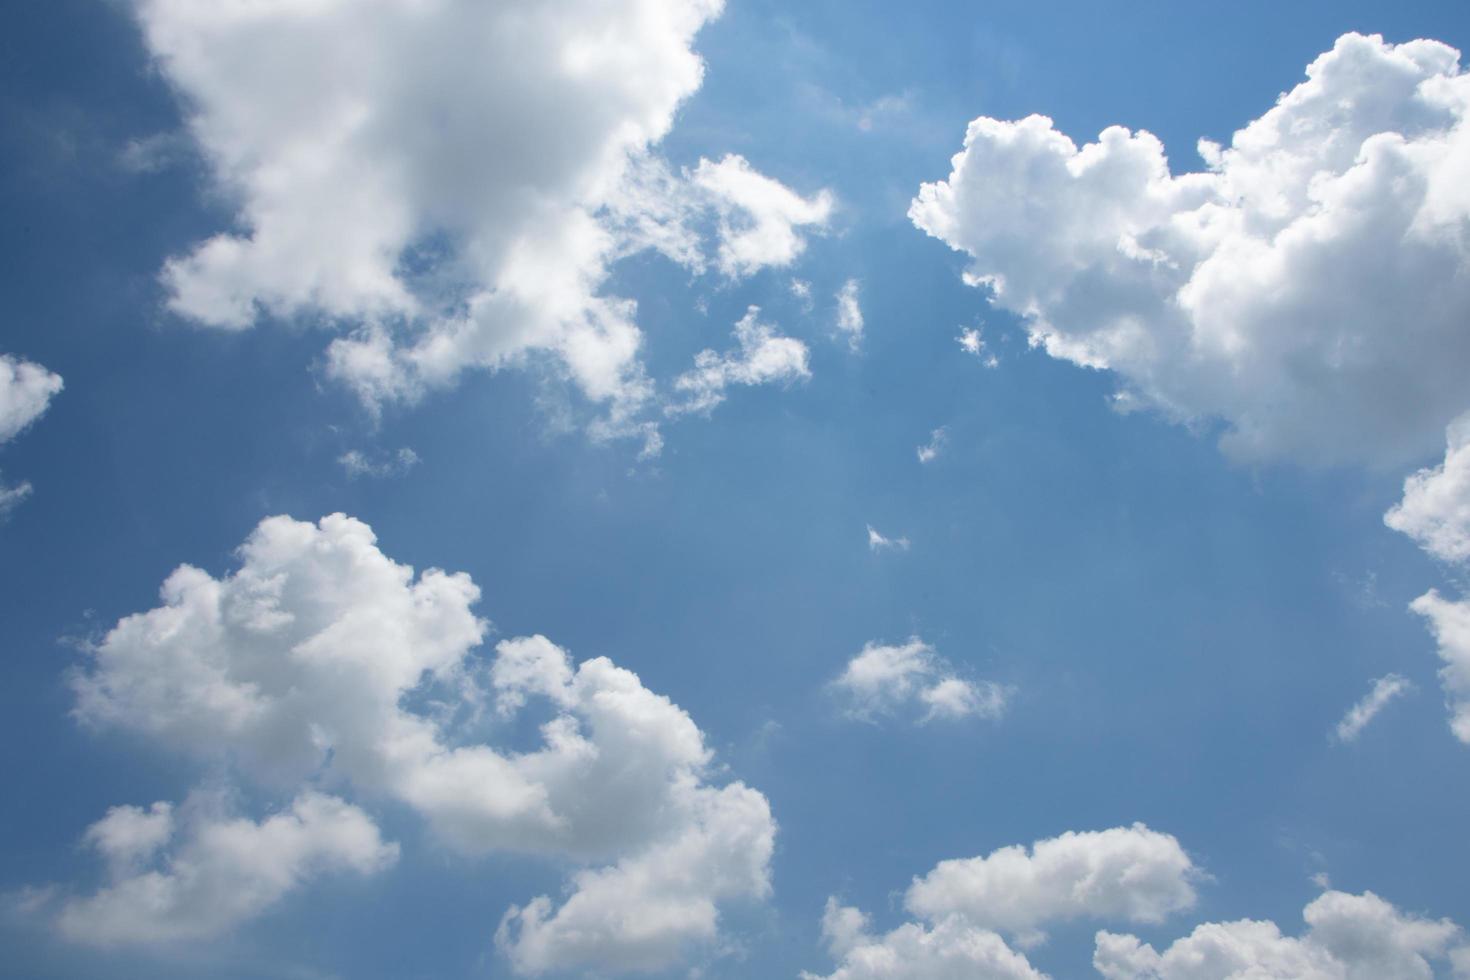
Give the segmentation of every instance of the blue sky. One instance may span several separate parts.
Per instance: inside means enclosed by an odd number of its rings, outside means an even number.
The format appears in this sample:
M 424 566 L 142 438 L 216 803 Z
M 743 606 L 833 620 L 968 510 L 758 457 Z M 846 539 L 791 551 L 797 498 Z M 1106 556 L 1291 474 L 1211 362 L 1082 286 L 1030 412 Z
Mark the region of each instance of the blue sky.
M 1470 456 L 1452 423 L 1470 407 L 1470 199 L 1455 191 L 1470 159 L 1470 82 L 1439 48 L 1391 48 L 1422 37 L 1467 50 L 1470 14 L 1461 4 L 1176 5 L 779 3 L 427 4 L 232 4 L 59 1 L 10 11 L 0 39 L 0 356 L 0 588 L 5 638 L 0 875 L 5 976 L 442 977 L 479 976 L 927 977 L 1231 977 L 1164 952 L 1204 923 L 1275 922 L 1281 935 L 1242 942 L 1235 967 L 1271 977 L 1459 976 L 1470 970 L 1467 853 L 1470 621 L 1461 586 L 1470 554 Z M 552 717 L 586 735 L 598 756 L 526 777 L 556 815 L 505 817 L 504 760 L 532 758 Z M 1261 120 L 1333 45 L 1325 98 L 1211 171 L 1195 147 Z M 158 592 L 181 564 L 242 591 L 217 631 Z M 391 563 L 464 574 L 480 592 L 415 606 L 402 584 L 366 575 Z M 1118 175 L 1057 163 L 1114 124 L 1157 136 L 1169 166 L 1137 177 L 1152 151 L 1139 136 L 1107 146 Z M 603 656 L 625 672 L 564 681 L 549 646 L 507 680 L 538 633 L 574 666 Z M 273 564 L 242 541 L 358 549 L 346 573 L 309 549 Z M 1106 959 L 1097 931 L 1135 935 L 1165 956 Z M 222 234 L 252 258 L 170 268 Z M 1395 692 L 1345 736 L 1338 724 L 1385 677 Z M 632 683 L 639 711 L 604 717 L 598 695 Z M 973 860 L 968 878 L 923 890 L 939 862 Z M 843 331 L 836 296 L 851 280 L 863 323 Z M 934 181 L 954 192 L 925 217 L 909 206 Z M 222 832 L 264 835 L 232 866 Z M 970 120 L 995 119 L 952 176 Z M 389 742 L 400 727 L 434 741 L 420 757 Z M 498 924 L 542 895 L 553 918 Z M 924 696 L 947 680 L 960 699 L 943 712 Z M 212 701 L 226 687 L 260 714 Z M 898 667 L 864 675 L 865 650 Z M 670 909 L 718 912 L 680 926 Z M 589 228 L 614 244 L 587 258 Z M 1039 112 L 1056 132 L 1015 125 Z

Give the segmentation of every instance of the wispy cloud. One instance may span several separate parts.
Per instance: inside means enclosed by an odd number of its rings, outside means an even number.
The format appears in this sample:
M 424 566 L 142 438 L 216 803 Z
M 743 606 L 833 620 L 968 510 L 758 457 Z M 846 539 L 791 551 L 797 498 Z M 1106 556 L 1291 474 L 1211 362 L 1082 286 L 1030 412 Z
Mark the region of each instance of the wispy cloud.
M 1397 674 L 1389 674 L 1374 681 L 1372 689 L 1363 699 L 1353 705 L 1335 729 L 1335 738 L 1341 742 L 1351 742 L 1356 740 L 1361 733 L 1385 707 L 1391 701 L 1412 690 L 1413 686 L 1409 680 Z

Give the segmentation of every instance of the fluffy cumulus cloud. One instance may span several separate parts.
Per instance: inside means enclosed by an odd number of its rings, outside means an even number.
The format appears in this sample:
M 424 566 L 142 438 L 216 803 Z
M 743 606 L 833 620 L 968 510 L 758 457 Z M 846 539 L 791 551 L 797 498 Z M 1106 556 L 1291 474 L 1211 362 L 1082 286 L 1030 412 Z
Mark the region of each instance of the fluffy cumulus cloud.
M 1396 674 L 1389 674 L 1375 680 L 1369 693 L 1352 706 L 1334 730 L 1335 737 L 1342 742 L 1355 741 L 1361 733 L 1391 701 L 1411 691 L 1414 686 L 1405 678 Z
M 885 551 L 908 551 L 912 544 L 906 536 L 889 537 L 879 531 L 871 525 L 866 525 L 867 541 L 870 551 L 877 553 Z
M 926 876 L 914 880 L 905 897 L 905 907 L 917 918 L 881 936 L 870 933 L 868 920 L 860 910 L 829 900 L 823 922 L 823 934 L 838 969 L 826 980 L 927 980 L 982 977 L 1003 980 L 1038 980 L 1043 976 L 1006 940 L 1029 947 L 1045 939 L 1040 929 L 1050 924 L 1080 919 L 1154 923 L 1194 905 L 1197 869 L 1175 838 L 1137 824 L 1098 832 L 1069 833 L 1025 847 L 1006 847 L 985 857 L 942 862 Z M 821 980 L 808 972 L 806 980 Z
M 1384 516 L 1385 523 L 1415 540 L 1424 550 L 1441 561 L 1459 563 L 1470 561 L 1470 413 L 1456 420 L 1447 428 L 1447 446 L 1443 462 L 1438 466 L 1421 470 L 1406 479 L 1401 501 Z
M 504 850 L 551 856 L 581 867 L 559 904 L 544 896 L 511 911 L 501 929 L 501 945 L 518 968 L 531 973 L 599 963 L 650 969 L 715 936 L 719 902 L 764 896 L 775 828 L 765 797 L 739 783 L 714 785 L 704 735 L 685 712 L 603 657 L 575 664 L 565 651 L 539 635 L 501 641 L 487 670 L 473 656 L 488 626 L 472 612 L 480 592 L 467 576 L 431 569 L 419 574 L 382 554 L 368 525 L 336 514 L 315 525 L 281 517 L 264 520 L 239 551 L 240 569 L 222 579 L 183 565 L 164 583 L 161 607 L 123 619 L 91 650 L 91 663 L 74 677 L 78 716 L 90 725 L 136 731 L 210 759 L 229 757 L 266 786 L 312 779 L 367 799 L 396 799 L 420 814 L 447 845 L 469 856 Z M 540 721 L 540 746 L 514 751 L 492 745 L 496 726 L 514 726 L 530 712 Z
M 8 442 L 44 414 L 54 396 L 62 390 L 63 382 L 60 376 L 37 364 L 9 355 L 0 354 L 0 444 Z
M 830 956 L 841 965 L 824 979 L 828 980 L 1044 980 L 1044 975 L 1033 968 L 1024 955 L 1012 949 L 995 931 L 974 927 L 957 918 L 948 918 L 932 926 L 910 922 L 879 937 L 870 933 L 867 917 L 857 908 L 840 906 L 834 899 L 829 899 L 821 928 Z M 823 980 L 817 974 L 803 972 L 802 980 Z
M 1155 136 L 1114 126 L 1081 149 L 1040 115 L 1017 121 L 974 119 L 947 180 L 922 186 L 909 211 L 915 225 L 971 257 L 967 280 L 990 287 L 996 303 L 1026 318 L 1032 341 L 1054 356 L 1119 374 L 1123 404 L 1150 404 L 1177 418 L 1217 418 L 1226 424 L 1221 445 L 1236 457 L 1392 464 L 1420 457 L 1431 449 L 1441 426 L 1468 407 L 1463 381 L 1470 368 L 1470 196 L 1463 174 L 1470 168 L 1470 75 L 1460 70 L 1457 51 L 1432 40 L 1389 45 L 1380 38 L 1348 34 L 1307 68 L 1307 78 L 1233 136 L 1229 146 L 1200 143 L 1206 170 L 1174 175 Z
M 37 364 L 10 355 L 0 354 L 0 445 L 6 443 L 28 427 L 46 411 L 52 398 L 62 390 L 63 382 L 60 376 Z M 28 481 L 9 486 L 0 481 L 0 519 L 4 519 L 14 507 L 31 495 L 32 488 Z
M 682 219 L 696 206 L 720 215 L 719 265 L 732 275 L 790 262 L 802 249 L 801 226 L 824 223 L 831 195 L 804 198 L 732 156 L 677 178 L 648 152 L 671 128 L 676 108 L 702 84 L 703 64 L 691 47 L 696 33 L 723 8 L 721 0 L 581 0 L 552 7 L 532 0 L 487 4 L 466 0 L 387 0 L 365 6 L 343 0 L 211 4 L 188 0 L 134 0 L 148 49 L 188 110 L 188 126 L 224 198 L 236 204 L 235 226 L 170 259 L 162 273 L 172 309 L 189 320 L 226 329 L 246 328 L 262 316 L 307 316 L 345 329 L 329 349 L 329 369 L 371 403 L 415 397 L 473 367 L 495 368 L 537 357 L 571 379 L 589 400 L 608 406 L 603 434 L 648 433 L 651 423 L 633 420 L 652 393 L 638 357 L 642 341 L 633 303 L 604 292 L 610 264 L 634 248 L 655 247 L 692 266 L 704 261 Z
M 84 840 L 107 863 L 108 881 L 92 895 L 65 901 L 57 920 L 61 933 L 72 940 L 100 947 L 207 939 L 261 913 L 315 874 L 346 871 L 368 876 L 395 863 L 399 846 L 383 842 L 375 823 L 360 809 L 333 796 L 304 791 L 287 809 L 258 823 L 221 813 L 219 800 L 192 798 L 178 815 L 169 803 L 155 803 L 147 810 L 131 806 L 115 807 L 88 830 Z
M 870 643 L 848 663 L 831 685 L 851 718 L 872 722 L 910 712 L 921 722 L 977 717 L 995 719 L 1003 715 L 1012 690 L 997 683 L 964 678 L 927 643 L 914 636 L 903 644 L 893 645 Z
M 1470 744 L 1470 598 L 1447 599 L 1436 590 L 1431 590 L 1411 603 L 1410 608 L 1424 618 L 1437 641 L 1439 654 L 1444 663 L 1440 671 L 1441 682 L 1450 703 L 1452 731 L 1460 741 Z
M 738 278 L 768 267 L 789 267 L 806 248 L 801 228 L 824 229 L 835 205 L 831 192 L 823 189 L 810 197 L 804 197 L 779 182 L 756 171 L 739 155 L 728 155 L 716 163 L 703 159 L 689 177 L 693 188 L 704 193 L 718 216 L 717 266 L 727 277 Z
M 1098 932 L 1093 966 L 1108 980 L 1374 980 L 1391 977 L 1401 980 L 1428 980 L 1436 974 L 1430 963 L 1452 956 L 1465 966 L 1464 954 L 1451 948 L 1463 940 L 1458 926 L 1446 920 L 1429 920 L 1405 914 L 1369 891 L 1359 895 L 1328 890 L 1303 910 L 1308 929 L 1300 938 L 1285 936 L 1274 922 L 1249 920 L 1204 924 L 1160 953 L 1134 936 Z
M 776 328 L 759 320 L 760 309 L 752 305 L 733 329 L 738 348 L 721 354 L 709 348 L 696 355 L 693 368 L 677 377 L 673 382 L 674 398 L 664 409 L 669 414 L 707 413 L 726 399 L 727 389 L 733 385 L 792 384 L 810 377 L 808 347 L 800 340 L 777 333 Z

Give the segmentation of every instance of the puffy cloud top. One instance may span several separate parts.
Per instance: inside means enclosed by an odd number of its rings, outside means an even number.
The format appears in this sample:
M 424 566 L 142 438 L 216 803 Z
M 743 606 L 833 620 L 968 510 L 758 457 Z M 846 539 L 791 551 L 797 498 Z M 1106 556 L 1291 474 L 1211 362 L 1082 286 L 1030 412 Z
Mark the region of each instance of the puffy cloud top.
M 906 923 L 880 937 L 870 933 L 868 918 L 860 911 L 829 899 L 823 921 L 823 936 L 839 968 L 824 980 L 941 980 L 982 977 L 998 980 L 1042 980 L 1043 976 L 1002 938 L 1004 932 L 1029 945 L 1045 938 L 1040 929 L 1048 924 L 1082 918 L 1151 923 L 1194 905 L 1193 881 L 1199 872 L 1175 838 L 1137 824 L 1098 832 L 1072 833 L 1034 843 L 1030 849 L 1008 846 L 983 857 L 940 862 L 927 876 L 913 880 L 904 905 L 923 921 Z M 804 980 L 823 980 L 812 973 L 803 973 Z
M 12 439 L 42 415 L 49 406 L 50 400 L 64 388 L 62 378 L 38 364 L 11 356 L 0 354 L 0 445 Z
M 377 798 L 397 799 L 421 814 L 447 844 L 470 855 L 505 849 L 556 856 L 582 866 L 560 908 L 544 896 L 510 912 L 501 928 L 501 944 L 518 968 L 531 973 L 601 962 L 639 969 L 666 965 L 693 944 L 715 938 L 719 902 L 765 895 L 776 827 L 764 795 L 737 782 L 718 787 L 709 782 L 711 753 L 689 714 L 603 657 L 573 665 L 567 653 L 540 635 L 503 640 L 485 671 L 471 659 L 488 626 L 471 611 L 480 593 L 468 576 L 431 569 L 419 574 L 383 555 L 369 526 L 339 513 L 315 525 L 277 516 L 263 521 L 239 551 L 240 569 L 222 579 L 186 565 L 167 578 L 161 607 L 123 619 L 94 647 L 91 665 L 74 677 L 78 716 L 90 724 L 131 729 L 208 758 L 230 757 L 271 785 L 314 777 Z M 510 752 L 483 740 L 475 707 L 492 704 L 501 719 L 511 720 L 535 701 L 548 712 L 538 748 Z M 148 830 L 161 816 L 117 810 L 93 836 L 99 841 L 153 840 Z M 427 701 L 437 705 L 431 714 L 413 708 Z M 106 856 L 126 846 L 105 844 Z
M 1470 76 L 1460 70 L 1457 51 L 1432 40 L 1389 45 L 1379 37 L 1347 34 L 1307 68 L 1307 79 L 1235 135 L 1228 147 L 1201 142 L 1206 171 L 1174 175 L 1155 136 L 1114 126 L 1080 149 L 1041 115 L 1011 122 L 981 117 L 972 122 L 948 180 L 923 185 L 908 212 L 915 225 L 972 257 L 968 279 L 992 288 L 997 303 L 1027 318 L 1032 340 L 1053 356 L 1119 373 L 1125 404 L 1144 402 L 1180 419 L 1209 416 L 1225 421 L 1224 449 L 1245 459 L 1284 456 L 1324 463 L 1362 461 L 1389 466 L 1429 452 L 1440 427 L 1470 404 L 1462 382 L 1470 370 L 1470 189 Z
M 1359 896 L 1330 890 L 1309 904 L 1303 913 L 1309 930 L 1302 938 L 1284 937 L 1275 923 L 1249 920 L 1202 925 L 1161 953 L 1132 936 L 1098 932 L 1094 966 L 1108 980 L 1370 980 L 1392 977 L 1404 980 L 1427 980 L 1435 975 L 1428 960 L 1446 957 L 1450 944 L 1460 939 L 1460 929 L 1448 920 L 1428 920 L 1400 913 L 1394 906 L 1368 891 Z

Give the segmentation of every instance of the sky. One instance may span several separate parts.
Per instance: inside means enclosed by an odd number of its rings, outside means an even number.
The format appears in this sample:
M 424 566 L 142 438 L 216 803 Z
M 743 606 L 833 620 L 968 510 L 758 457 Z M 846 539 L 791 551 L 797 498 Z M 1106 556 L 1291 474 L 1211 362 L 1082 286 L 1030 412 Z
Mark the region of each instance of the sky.
M 0 750 L 0 977 L 301 978 L 575 977 L 1198 980 L 1470 977 L 1470 208 L 1470 10 L 1461 3 L 1135 4 L 704 0 L 56 0 L 9 8 L 0 40 Z

